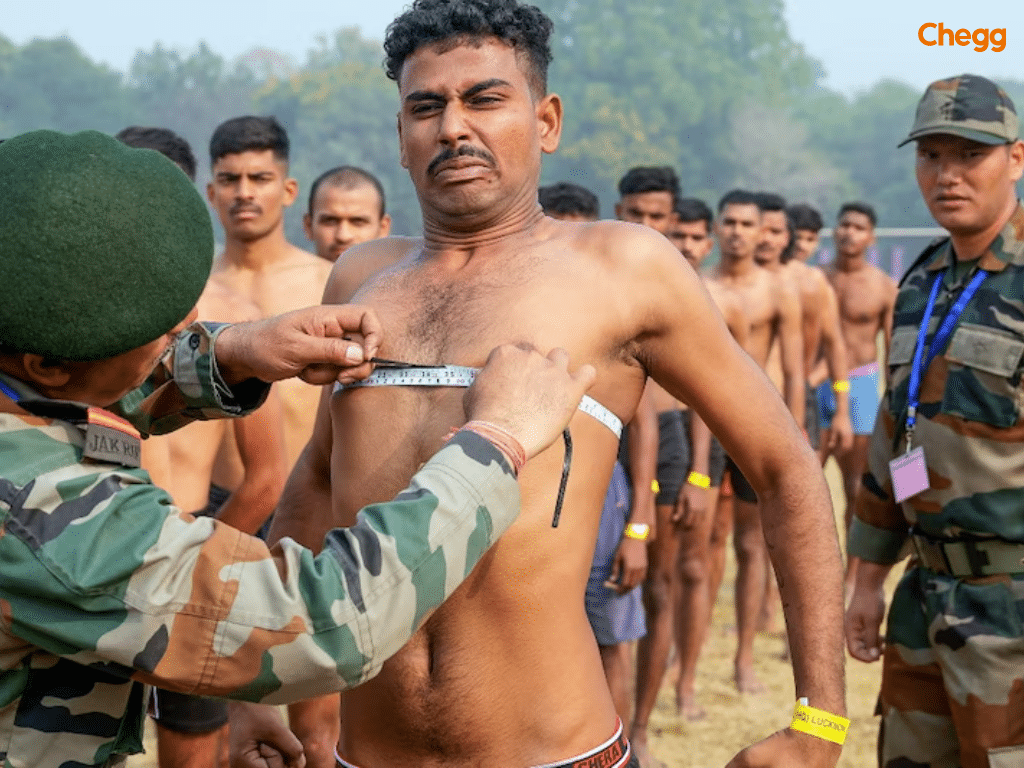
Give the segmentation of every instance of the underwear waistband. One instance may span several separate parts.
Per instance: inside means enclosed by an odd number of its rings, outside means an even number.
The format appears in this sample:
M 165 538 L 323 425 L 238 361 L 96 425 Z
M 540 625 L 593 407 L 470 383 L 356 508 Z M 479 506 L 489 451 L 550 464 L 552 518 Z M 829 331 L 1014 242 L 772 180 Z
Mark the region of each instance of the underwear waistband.
M 878 373 L 880 370 L 880 364 L 876 361 L 857 367 L 849 372 L 849 377 L 859 377 L 871 375 Z
M 631 747 L 624 733 L 622 722 L 617 717 L 617 728 L 612 737 L 605 743 L 586 753 L 562 762 L 534 766 L 534 768 L 622 768 L 627 765 L 631 756 Z M 335 748 L 334 754 L 338 768 L 357 768 L 359 767 L 344 760 Z
M 468 387 L 472 384 L 479 369 L 463 366 L 448 365 L 435 367 L 388 369 L 377 368 L 365 379 L 346 385 L 336 382 L 334 386 L 334 393 L 346 389 L 374 386 L 423 386 Z M 596 419 L 610 430 L 617 438 L 621 437 L 623 425 L 620 419 L 608 409 L 589 396 L 584 395 L 578 409 Z

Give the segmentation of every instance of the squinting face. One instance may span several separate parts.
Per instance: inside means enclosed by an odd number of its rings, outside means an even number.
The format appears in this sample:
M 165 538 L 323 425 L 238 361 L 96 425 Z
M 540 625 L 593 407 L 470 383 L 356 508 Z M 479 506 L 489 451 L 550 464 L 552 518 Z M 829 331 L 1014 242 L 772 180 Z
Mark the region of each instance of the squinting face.
M 737 259 L 752 257 L 759 241 L 761 232 L 760 219 L 760 211 L 755 204 L 727 204 L 719 214 L 716 223 L 716 236 L 722 256 Z
M 287 177 L 287 165 L 274 157 L 272 149 L 228 154 L 218 159 L 212 167 L 213 180 L 207 185 L 207 195 L 218 216 L 228 238 L 248 242 L 261 239 L 283 225 L 284 209 L 294 202 L 297 192 L 297 182 Z
M 806 262 L 817 252 L 820 242 L 820 237 L 818 232 L 813 230 L 797 229 L 795 236 L 795 241 L 794 258 L 802 262 Z
M 834 235 L 837 253 L 848 256 L 860 256 L 874 241 L 874 227 L 866 214 L 854 211 L 847 211 L 838 220 Z
M 1000 220 L 1016 198 L 1013 185 L 1019 180 L 1024 169 L 1024 143 L 990 146 L 949 134 L 938 134 L 917 139 L 916 172 L 917 180 L 925 202 L 935 220 L 954 235 L 968 235 L 986 230 Z
M 312 212 L 305 215 L 303 223 L 307 237 L 314 243 L 317 254 L 332 263 L 346 250 L 353 245 L 387 236 L 390 231 L 390 217 L 386 214 L 382 217 L 380 213 L 381 201 L 376 189 L 367 183 L 350 189 L 324 184 L 318 189 L 314 198 Z
M 648 192 L 624 195 L 616 205 L 615 209 L 617 218 L 623 221 L 645 225 L 663 234 L 667 234 L 673 218 L 673 208 L 674 202 L 672 194 L 667 191 L 654 191 Z
M 779 263 L 783 252 L 789 244 L 790 238 L 785 211 L 763 211 L 761 215 L 761 232 L 755 255 L 758 262 L 763 265 Z
M 673 216 L 673 222 L 668 235 L 669 239 L 692 266 L 697 269 L 713 249 L 714 242 L 704 220 L 689 222 L 680 221 L 677 216 Z
M 401 105 L 398 120 L 402 165 L 409 170 L 427 220 L 439 215 L 443 218 L 476 218 L 483 222 L 494 220 L 513 207 L 535 210 L 541 153 L 556 150 L 561 128 L 561 102 L 552 94 L 535 99 L 514 48 L 495 38 L 488 38 L 478 44 L 461 44 L 442 53 L 436 45 L 422 46 L 404 61 L 399 78 Z

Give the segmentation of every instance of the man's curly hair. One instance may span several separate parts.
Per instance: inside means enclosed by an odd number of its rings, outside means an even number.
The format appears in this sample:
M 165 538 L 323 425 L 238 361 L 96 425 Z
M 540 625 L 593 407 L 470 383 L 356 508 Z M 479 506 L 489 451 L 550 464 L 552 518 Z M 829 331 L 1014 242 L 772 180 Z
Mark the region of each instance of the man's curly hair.
M 539 8 L 512 0 L 415 0 L 410 8 L 395 19 L 387 28 L 384 42 L 386 75 L 397 82 L 405 60 L 423 45 L 438 44 L 442 53 L 466 43 L 478 44 L 491 36 L 511 45 L 518 57 L 525 57 L 527 67 L 524 71 L 536 98 L 547 93 L 547 71 L 551 58 L 549 39 L 554 24 Z

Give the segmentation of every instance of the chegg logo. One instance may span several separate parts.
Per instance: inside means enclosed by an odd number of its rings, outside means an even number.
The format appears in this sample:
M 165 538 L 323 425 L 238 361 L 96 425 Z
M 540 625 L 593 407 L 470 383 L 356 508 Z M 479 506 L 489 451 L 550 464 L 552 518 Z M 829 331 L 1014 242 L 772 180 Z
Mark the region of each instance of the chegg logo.
M 993 52 L 1000 52 L 1004 50 L 1006 43 L 1006 28 L 979 28 L 972 31 L 965 28 L 954 30 L 946 27 L 941 23 L 928 22 L 922 25 L 918 31 L 918 38 L 924 46 L 949 45 L 968 46 L 973 44 L 975 51 L 982 52 L 988 50 L 990 45 Z

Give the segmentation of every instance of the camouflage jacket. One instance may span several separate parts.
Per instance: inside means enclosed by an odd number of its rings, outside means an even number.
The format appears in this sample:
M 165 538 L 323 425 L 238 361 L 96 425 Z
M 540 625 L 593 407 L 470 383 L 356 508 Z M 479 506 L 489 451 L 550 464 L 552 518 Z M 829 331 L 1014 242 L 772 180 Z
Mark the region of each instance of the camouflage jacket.
M 124 765 L 125 755 L 140 751 L 148 686 L 275 704 L 354 686 L 372 676 L 470 571 L 484 551 L 513 521 L 519 509 L 519 484 L 501 452 L 475 433 L 458 432 L 393 502 L 364 508 L 353 528 L 331 531 L 319 557 L 287 538 L 272 548 L 210 518 L 194 518 L 174 507 L 168 495 L 151 484 L 145 471 L 83 457 L 83 430 L 68 421 L 33 416 L 0 397 L 0 764 L 7 768 L 38 768 Z M 225 410 L 245 411 L 265 388 L 255 384 L 249 402 L 234 396 L 217 375 L 210 352 L 211 331 L 197 325 L 182 337 L 168 362 L 175 379 L 162 372 L 119 405 L 143 429 L 162 429 Z M 24 397 L 29 390 L 5 376 L 4 384 Z
M 965 535 L 996 536 L 1012 542 L 1024 542 L 1024 392 L 1020 386 L 1024 367 L 1024 208 L 1021 204 L 985 253 L 975 262 L 957 262 L 949 240 L 912 268 L 904 280 L 895 305 L 893 333 L 888 363 L 889 381 L 871 440 L 868 467 L 856 503 L 849 544 L 851 554 L 887 565 L 897 561 L 911 525 L 934 538 L 953 538 Z M 945 350 L 936 356 L 923 375 L 913 444 L 924 448 L 931 488 L 899 504 L 894 501 L 888 462 L 905 451 L 905 424 L 908 396 L 908 382 L 917 336 L 933 281 L 942 270 L 945 289 L 939 292 L 928 328 L 928 344 L 975 267 L 991 272 L 965 310 Z

